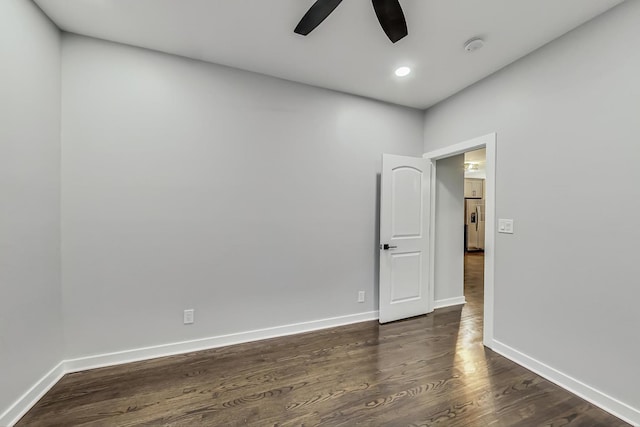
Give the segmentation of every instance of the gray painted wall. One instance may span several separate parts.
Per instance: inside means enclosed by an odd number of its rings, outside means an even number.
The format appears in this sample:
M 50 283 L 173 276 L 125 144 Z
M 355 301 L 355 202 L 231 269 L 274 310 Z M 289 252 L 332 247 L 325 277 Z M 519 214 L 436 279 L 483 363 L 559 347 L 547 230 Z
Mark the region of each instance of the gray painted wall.
M 640 58 L 636 51 L 640 41 L 640 1 L 629 1 L 426 112 L 425 120 L 425 152 L 492 132 L 497 132 L 497 217 L 515 219 L 515 235 L 497 234 L 495 282 L 495 338 L 514 348 L 636 408 L 640 408 L 638 356 L 640 352 L 639 325 L 640 229 L 637 225 L 640 208 L 640 186 L 634 177 L 640 155 Z
M 435 277 L 434 298 L 437 305 L 439 301 L 454 298 L 461 298 L 464 294 L 464 154 L 436 161 L 436 181 L 435 240 L 434 271 Z
M 62 360 L 60 257 L 60 35 L 58 30 L 31 1 L 17 0 L 1 0 L 0 5 L 0 360 L 0 415 L 24 392 Z
M 382 153 L 421 156 L 423 145 L 423 112 L 412 110 L 215 65 L 66 34 L 63 40 L 63 172 L 62 179 L 64 310 L 68 357 L 102 353 L 377 310 L 378 178 Z M 182 310 L 194 307 L 196 324 L 182 325 Z M 366 290 L 366 303 L 357 304 L 357 290 Z

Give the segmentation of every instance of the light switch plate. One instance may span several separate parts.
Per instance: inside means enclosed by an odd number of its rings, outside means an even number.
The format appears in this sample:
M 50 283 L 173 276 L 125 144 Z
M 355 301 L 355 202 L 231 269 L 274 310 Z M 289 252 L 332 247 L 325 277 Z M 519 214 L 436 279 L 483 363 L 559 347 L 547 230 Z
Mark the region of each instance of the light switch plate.
M 498 222 L 498 231 L 499 233 L 512 234 L 514 233 L 513 223 L 513 219 L 499 219 Z

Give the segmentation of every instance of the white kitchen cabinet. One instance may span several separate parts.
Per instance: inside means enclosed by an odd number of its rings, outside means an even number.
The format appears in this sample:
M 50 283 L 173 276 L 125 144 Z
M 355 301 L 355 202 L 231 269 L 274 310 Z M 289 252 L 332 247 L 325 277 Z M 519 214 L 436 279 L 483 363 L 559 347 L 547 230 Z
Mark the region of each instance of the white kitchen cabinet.
M 483 179 L 465 178 L 464 183 L 464 198 L 483 198 L 483 191 L 484 181 Z

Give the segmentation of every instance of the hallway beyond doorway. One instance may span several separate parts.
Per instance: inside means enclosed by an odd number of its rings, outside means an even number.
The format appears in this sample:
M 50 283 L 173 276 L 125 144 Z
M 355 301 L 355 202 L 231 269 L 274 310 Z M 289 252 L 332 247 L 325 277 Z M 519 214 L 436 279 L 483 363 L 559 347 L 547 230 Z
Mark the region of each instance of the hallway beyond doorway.
M 464 323 L 466 329 L 473 332 L 474 337 L 473 342 L 481 344 L 483 340 L 484 314 L 484 252 L 468 252 L 464 254 L 464 295 L 467 303 L 462 307 L 461 318 L 461 322 Z
M 464 256 L 464 294 L 466 301 L 465 309 L 463 311 L 463 317 L 478 317 L 480 324 L 479 334 L 482 332 L 484 305 L 484 252 L 467 252 Z

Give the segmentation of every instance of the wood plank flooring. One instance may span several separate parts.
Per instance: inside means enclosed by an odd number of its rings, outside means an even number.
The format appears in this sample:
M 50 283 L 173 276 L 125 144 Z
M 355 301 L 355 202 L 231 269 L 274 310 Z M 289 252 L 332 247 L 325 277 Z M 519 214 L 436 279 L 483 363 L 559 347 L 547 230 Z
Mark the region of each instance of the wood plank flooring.
M 482 254 L 470 254 L 465 258 L 466 305 L 439 310 L 432 314 L 381 326 L 376 322 L 368 322 L 310 333 L 66 375 L 20 422 L 18 426 L 322 426 L 620 426 L 627 424 L 482 346 Z

